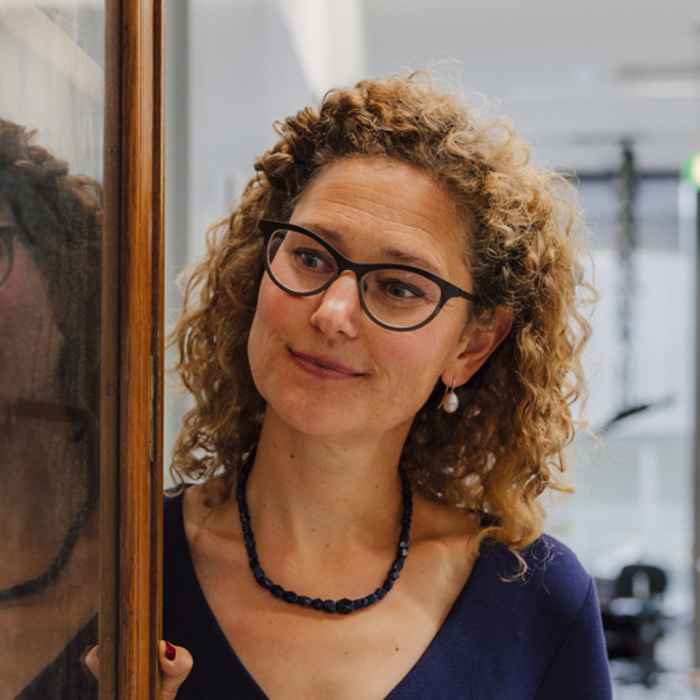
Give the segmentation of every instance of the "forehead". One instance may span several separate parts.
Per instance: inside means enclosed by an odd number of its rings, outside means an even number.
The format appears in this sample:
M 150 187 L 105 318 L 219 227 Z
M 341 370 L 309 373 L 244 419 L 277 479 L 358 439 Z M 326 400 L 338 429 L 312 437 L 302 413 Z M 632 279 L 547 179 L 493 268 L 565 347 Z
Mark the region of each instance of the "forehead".
M 304 191 L 296 205 L 291 219 L 293 223 L 336 231 L 341 236 L 348 255 L 358 258 L 371 251 L 373 247 L 387 246 L 428 257 L 451 281 L 465 283 L 468 278 L 465 262 L 467 227 L 458 217 L 456 206 L 448 193 L 427 172 L 413 165 L 381 157 L 352 157 L 336 161 L 325 167 Z

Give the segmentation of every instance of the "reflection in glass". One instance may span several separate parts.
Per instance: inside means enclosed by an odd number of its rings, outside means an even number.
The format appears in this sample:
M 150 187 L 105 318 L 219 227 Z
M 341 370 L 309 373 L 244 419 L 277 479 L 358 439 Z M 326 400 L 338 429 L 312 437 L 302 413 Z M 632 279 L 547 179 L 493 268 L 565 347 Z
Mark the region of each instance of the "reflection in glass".
M 0 543 L 0 700 L 77 699 L 97 697 L 97 685 L 82 669 L 79 659 L 87 647 L 97 643 L 98 577 L 98 434 L 100 249 L 103 191 L 95 178 L 102 170 L 102 94 L 103 70 L 92 48 L 103 44 L 103 10 L 92 3 L 61 3 L 60 9 L 26 3 L 0 8 L 0 52 L 8 77 L 0 97 L 0 446 L 0 509 L 4 530 Z

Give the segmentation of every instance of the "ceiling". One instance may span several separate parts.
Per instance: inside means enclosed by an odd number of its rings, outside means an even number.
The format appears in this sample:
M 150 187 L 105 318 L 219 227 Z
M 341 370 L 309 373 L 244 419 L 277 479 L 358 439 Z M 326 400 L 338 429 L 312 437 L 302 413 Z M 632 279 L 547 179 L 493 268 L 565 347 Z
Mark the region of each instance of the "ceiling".
M 551 0 L 469 2 L 414 0 L 363 0 L 365 72 L 374 77 L 423 67 L 491 113 L 508 117 L 533 145 L 538 162 L 579 172 L 596 172 L 617 168 L 620 158 L 619 140 L 632 138 L 640 167 L 645 170 L 677 170 L 694 150 L 700 150 L 700 2 L 696 0 L 589 0 L 584 4 Z

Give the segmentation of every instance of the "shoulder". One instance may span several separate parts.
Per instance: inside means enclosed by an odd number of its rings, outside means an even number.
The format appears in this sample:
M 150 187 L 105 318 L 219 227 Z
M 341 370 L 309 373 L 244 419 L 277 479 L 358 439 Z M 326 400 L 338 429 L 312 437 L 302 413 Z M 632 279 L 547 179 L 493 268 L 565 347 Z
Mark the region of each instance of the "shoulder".
M 553 602 L 562 606 L 562 612 L 572 609 L 578 609 L 592 587 L 592 578 L 581 563 L 575 553 L 565 544 L 551 535 L 543 534 L 524 551 L 523 555 L 528 565 L 530 576 Z
M 215 477 L 208 481 L 200 483 L 185 483 L 163 490 L 163 506 L 166 523 L 179 512 L 184 513 L 184 518 L 188 523 L 207 519 L 211 514 L 214 505 L 223 500 L 220 480 Z
M 165 562 L 167 563 L 171 561 L 175 552 L 182 547 L 182 513 L 184 493 L 185 489 L 181 488 L 166 489 L 163 494 L 163 542 Z
M 234 523 L 237 519 L 232 512 L 235 508 L 234 499 L 221 500 L 222 493 L 220 484 L 213 479 L 206 482 L 195 484 L 187 484 L 164 491 L 163 511 L 164 541 L 166 549 L 196 549 L 203 535 L 236 539 L 237 533 Z
M 163 521 L 166 532 L 174 527 L 182 511 L 184 495 L 186 491 L 186 486 L 179 486 L 163 490 Z
M 520 553 L 529 568 L 523 577 L 517 577 L 519 563 L 505 545 L 486 539 L 480 550 L 476 579 L 463 609 L 471 630 L 475 631 L 479 640 L 484 683 L 490 687 L 488 697 L 505 697 L 504 689 L 519 688 L 524 696 L 541 700 L 564 697 L 579 700 L 611 698 L 609 673 L 599 605 L 593 580 L 572 550 L 552 535 L 543 534 Z
M 566 626 L 573 622 L 592 597 L 596 596 L 592 578 L 571 549 L 557 538 L 547 534 L 543 534 L 520 553 L 527 565 L 527 571 L 521 579 L 517 577 L 519 564 L 512 552 L 503 544 L 488 540 L 484 542 L 480 551 L 480 559 L 484 559 L 486 572 L 496 593 L 517 598 L 520 604 L 525 603 L 535 611 L 545 614 L 552 622 Z

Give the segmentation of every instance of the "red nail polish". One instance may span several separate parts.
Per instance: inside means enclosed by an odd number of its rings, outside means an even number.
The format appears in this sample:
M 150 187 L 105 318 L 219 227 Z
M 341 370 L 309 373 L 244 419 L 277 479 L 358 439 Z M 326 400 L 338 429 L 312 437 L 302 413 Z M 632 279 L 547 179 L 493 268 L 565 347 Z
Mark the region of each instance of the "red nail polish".
M 85 662 L 85 658 L 90 650 L 89 646 L 81 655 L 79 660 L 83 671 L 91 678 L 95 678 Z
M 166 641 L 165 644 L 165 657 L 171 661 L 175 659 L 176 655 L 176 650 L 173 645 Z

